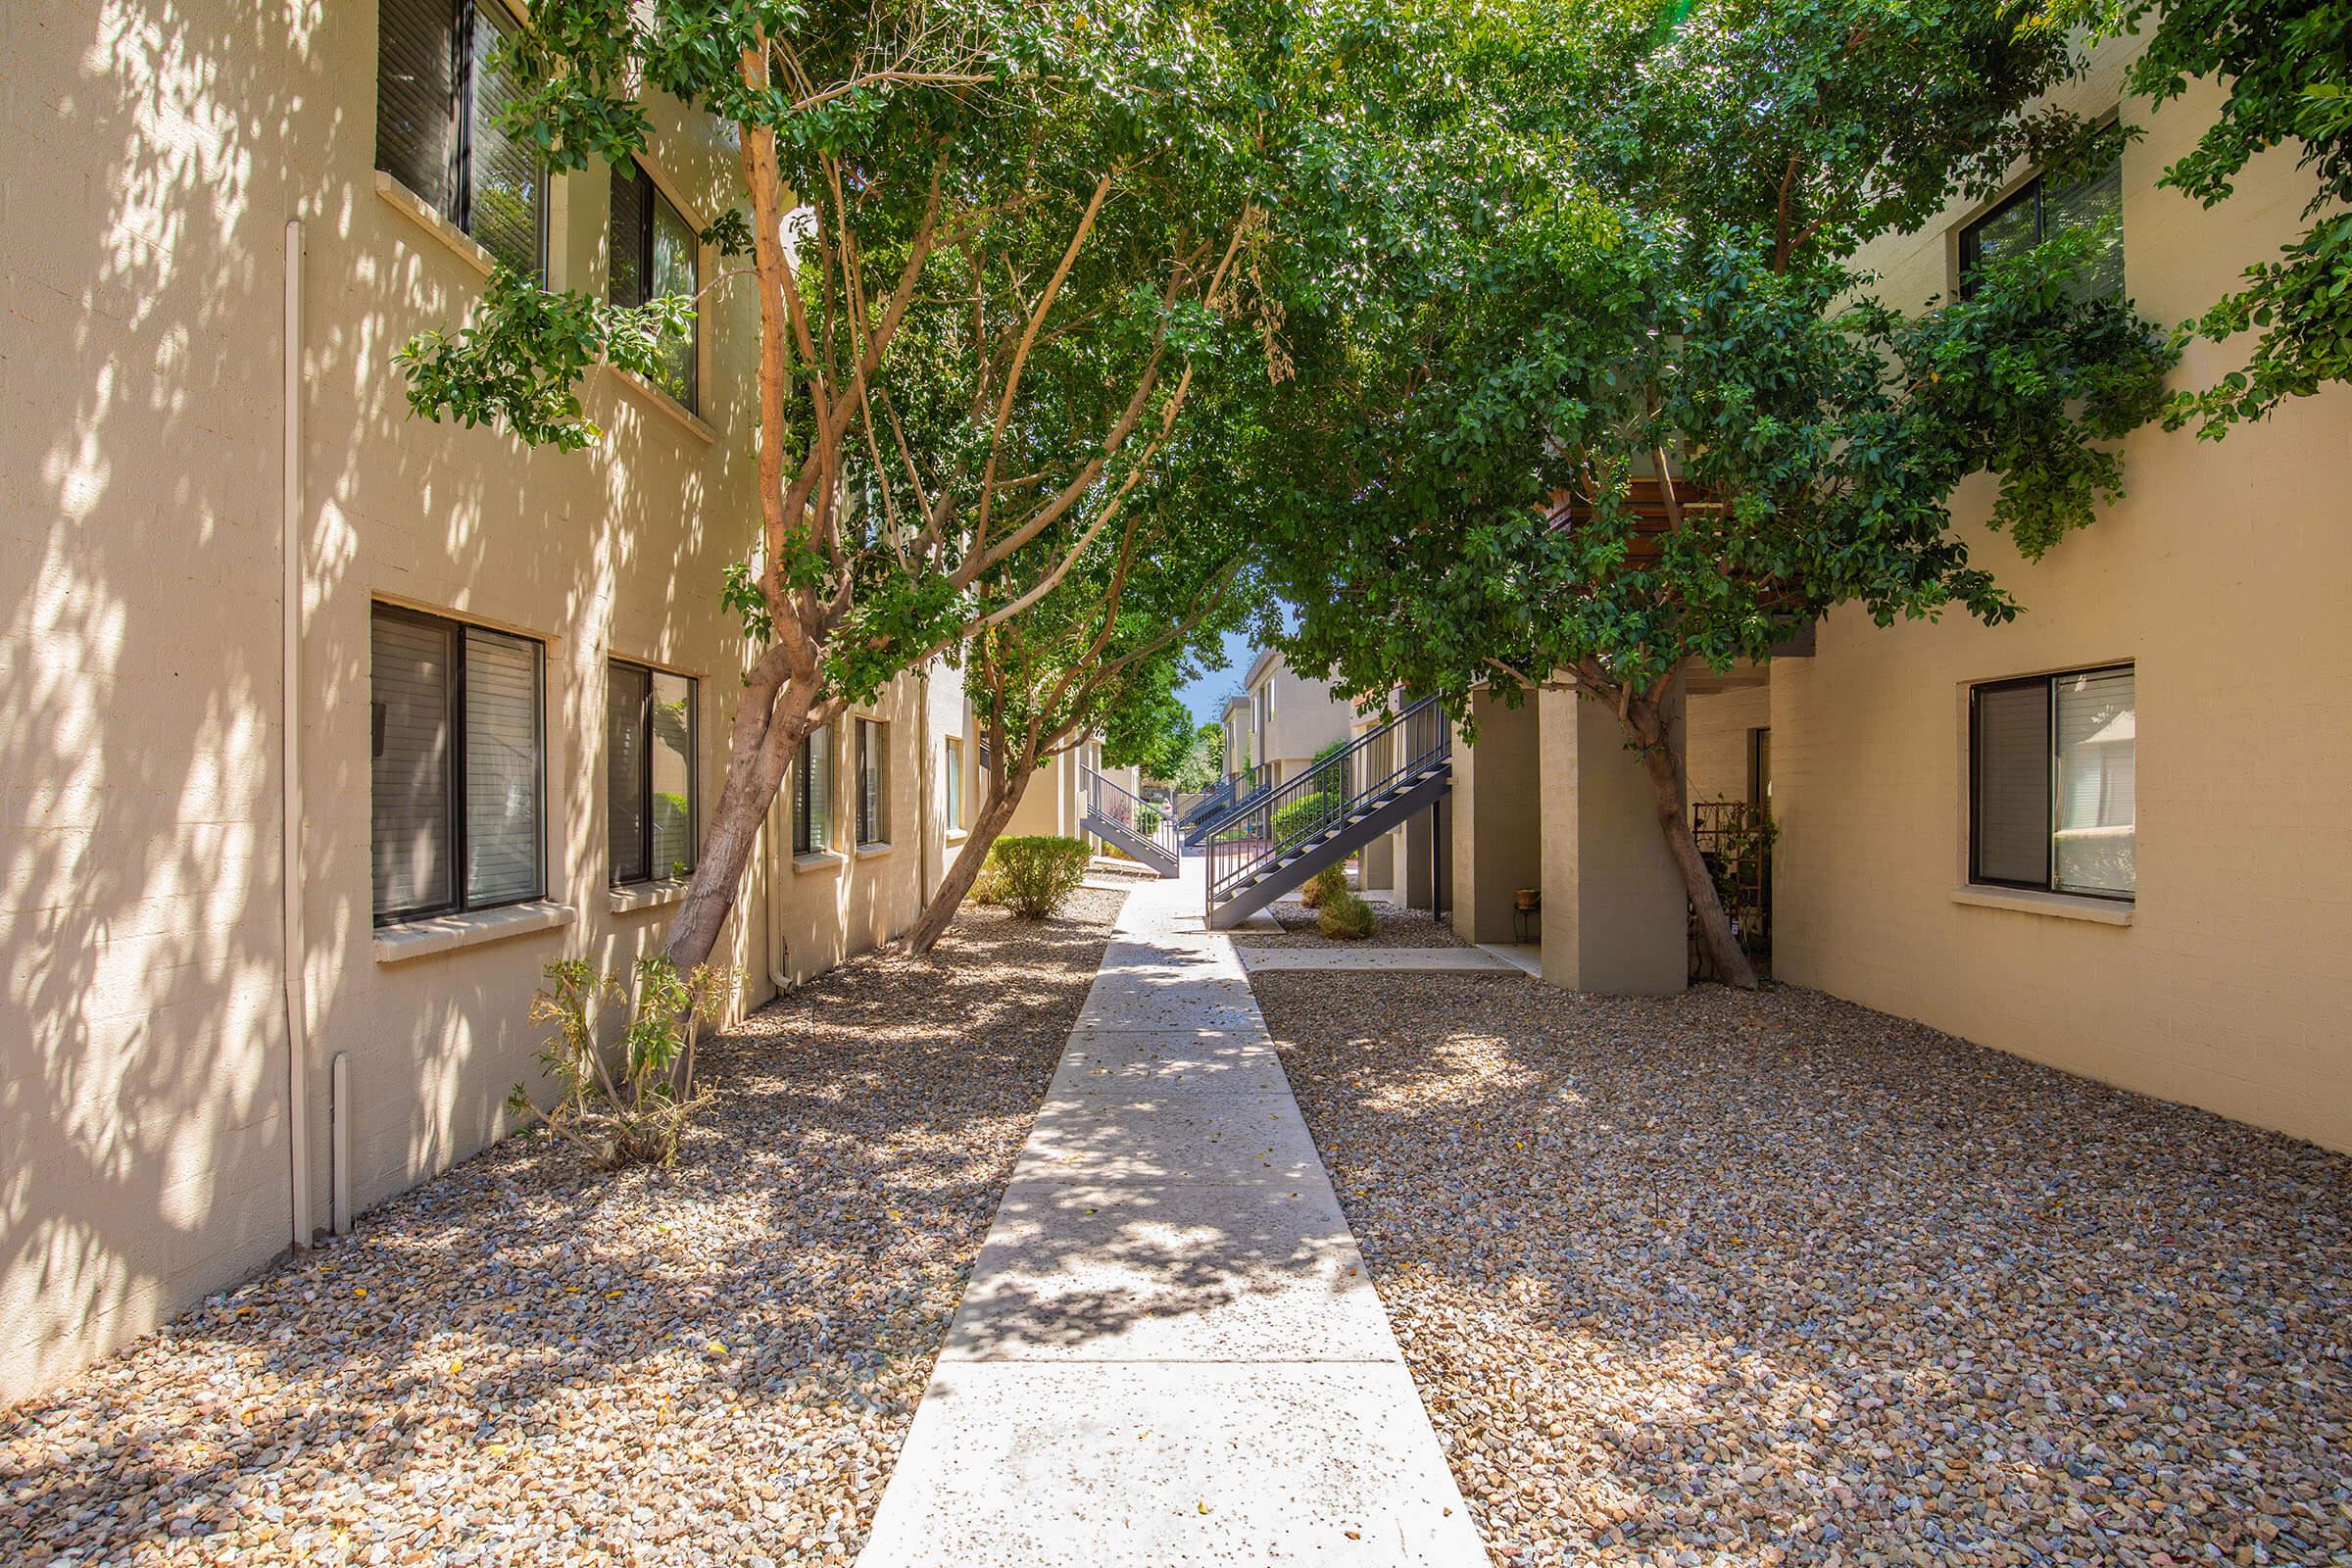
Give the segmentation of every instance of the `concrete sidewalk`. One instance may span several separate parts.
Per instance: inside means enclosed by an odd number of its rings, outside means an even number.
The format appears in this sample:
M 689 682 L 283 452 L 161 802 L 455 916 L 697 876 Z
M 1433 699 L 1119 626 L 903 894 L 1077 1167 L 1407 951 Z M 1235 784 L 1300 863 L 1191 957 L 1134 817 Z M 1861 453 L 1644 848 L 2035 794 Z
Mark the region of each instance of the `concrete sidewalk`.
M 862 1568 L 1336 1564 L 1482 1566 L 1488 1559 L 1448 1471 L 1228 940 L 1200 929 L 1200 860 L 1176 879 L 1134 891 L 990 1232 L 878 1513 Z

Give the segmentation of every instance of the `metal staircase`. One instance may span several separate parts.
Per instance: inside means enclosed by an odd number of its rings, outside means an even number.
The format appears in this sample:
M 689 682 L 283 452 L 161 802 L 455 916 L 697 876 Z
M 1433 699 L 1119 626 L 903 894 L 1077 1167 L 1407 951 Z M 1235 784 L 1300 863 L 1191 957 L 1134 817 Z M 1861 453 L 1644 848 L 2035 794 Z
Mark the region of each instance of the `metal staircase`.
M 1278 897 L 1436 803 L 1450 787 L 1450 723 L 1436 700 L 1427 698 L 1293 778 L 1225 813 L 1208 836 L 1207 921 L 1212 928 L 1229 929 Z
M 1226 778 L 1219 787 L 1223 799 L 1209 810 L 1198 810 L 1186 825 L 1183 841 L 1185 849 L 1199 849 L 1210 836 L 1245 815 L 1251 807 L 1261 802 L 1271 787 L 1271 768 L 1262 764 Z
M 1084 796 L 1080 826 L 1084 831 L 1115 847 L 1167 879 L 1180 875 L 1181 852 L 1169 811 L 1145 800 L 1090 768 L 1081 768 L 1081 786 Z

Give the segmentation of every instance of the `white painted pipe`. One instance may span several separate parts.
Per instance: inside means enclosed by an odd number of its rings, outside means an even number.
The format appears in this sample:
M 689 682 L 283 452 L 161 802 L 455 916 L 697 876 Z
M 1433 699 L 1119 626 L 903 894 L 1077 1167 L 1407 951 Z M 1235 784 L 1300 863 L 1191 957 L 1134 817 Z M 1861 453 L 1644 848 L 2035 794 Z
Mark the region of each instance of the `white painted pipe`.
M 330 1060 L 331 1214 L 333 1230 L 339 1236 L 349 1235 L 353 1227 L 353 1210 L 348 1161 L 350 1115 L 348 1054 L 337 1052 Z
M 776 801 L 772 801 L 761 828 L 763 867 L 763 906 L 768 975 L 776 995 L 780 997 L 790 990 L 793 984 L 782 967 L 777 935 L 779 924 L 776 908 L 778 867 L 775 853 L 775 824 Z M 778 802 L 784 798 L 779 791 Z
M 304 319 L 302 222 L 297 218 L 286 222 L 284 252 L 283 385 L 281 505 L 281 907 L 283 990 L 288 1056 L 288 1132 L 292 1246 L 300 1250 L 312 1243 L 308 1132 L 307 1005 L 304 986 L 300 647 L 303 578 L 301 555 L 304 505 L 302 362 Z

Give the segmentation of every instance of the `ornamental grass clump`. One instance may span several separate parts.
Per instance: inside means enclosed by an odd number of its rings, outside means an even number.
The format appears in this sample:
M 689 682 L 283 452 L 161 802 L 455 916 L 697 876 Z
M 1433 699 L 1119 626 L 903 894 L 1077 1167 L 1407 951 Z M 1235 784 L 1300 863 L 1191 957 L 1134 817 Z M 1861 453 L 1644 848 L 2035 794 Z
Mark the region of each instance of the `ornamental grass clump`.
M 1307 882 L 1301 891 L 1301 905 L 1308 909 L 1320 909 L 1333 896 L 1348 892 L 1344 867 L 1338 863 L 1320 870 Z
M 703 1022 L 720 1012 L 739 981 L 737 970 L 703 964 L 682 975 L 666 957 L 643 957 L 636 962 L 637 995 L 620 1041 L 616 1066 L 598 1041 L 598 1018 L 603 1006 L 630 1001 L 618 976 L 598 970 L 585 959 L 561 959 L 546 966 L 550 987 L 536 992 L 528 1017 L 557 1026 L 539 1059 L 561 1091 L 553 1107 L 541 1109 L 520 1083 L 511 1093 L 509 1106 L 527 1125 L 536 1122 L 609 1170 L 635 1165 L 670 1166 L 685 1126 L 714 1098 L 710 1087 L 695 1082 L 695 1051 Z
M 997 868 L 998 897 L 1018 916 L 1039 921 L 1055 914 L 1083 881 L 1092 856 L 1083 839 L 1039 835 L 1001 838 L 991 850 L 990 863 Z
M 1358 940 L 1373 935 L 1375 920 L 1370 905 L 1357 895 L 1343 888 L 1323 901 L 1318 911 L 1318 929 L 1324 937 L 1345 940 Z

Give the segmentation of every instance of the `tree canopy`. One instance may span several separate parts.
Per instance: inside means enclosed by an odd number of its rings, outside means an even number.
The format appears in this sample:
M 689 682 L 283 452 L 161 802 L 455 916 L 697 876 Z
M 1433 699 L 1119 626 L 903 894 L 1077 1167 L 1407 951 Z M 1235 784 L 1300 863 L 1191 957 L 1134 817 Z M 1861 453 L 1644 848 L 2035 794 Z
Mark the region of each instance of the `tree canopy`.
M 1368 5 L 1298 70 L 1331 85 L 1331 112 L 1298 152 L 1286 310 L 1296 379 L 1255 462 L 1289 477 L 1267 520 L 1278 586 L 1300 610 L 1292 662 L 1364 695 L 1400 683 L 1466 711 L 1474 688 L 1514 702 L 1539 685 L 1571 684 L 1616 710 L 1659 784 L 1661 820 L 1711 938 L 1729 940 L 1688 834 L 1665 706 L 1681 671 L 1755 659 L 1834 606 L 1858 602 L 1882 622 L 1957 609 L 1990 622 L 2017 612 L 2009 592 L 1973 560 L 1951 513 L 1955 488 L 1984 470 L 1999 488 L 1992 518 L 2031 559 L 2084 522 L 2123 483 L 2114 441 L 2156 412 L 2170 353 L 2128 304 L 2085 287 L 2098 236 L 2075 234 L 1982 270 L 1968 296 L 1907 312 L 1878 301 L 1855 254 L 1873 238 L 1917 227 L 1955 196 L 1990 194 L 2020 158 L 2061 166 L 2101 156 L 2096 130 L 2036 103 L 2079 67 L 2062 39 L 1997 7 L 1873 0 L 1695 0 L 1674 6 L 1495 2 L 1439 16 Z

